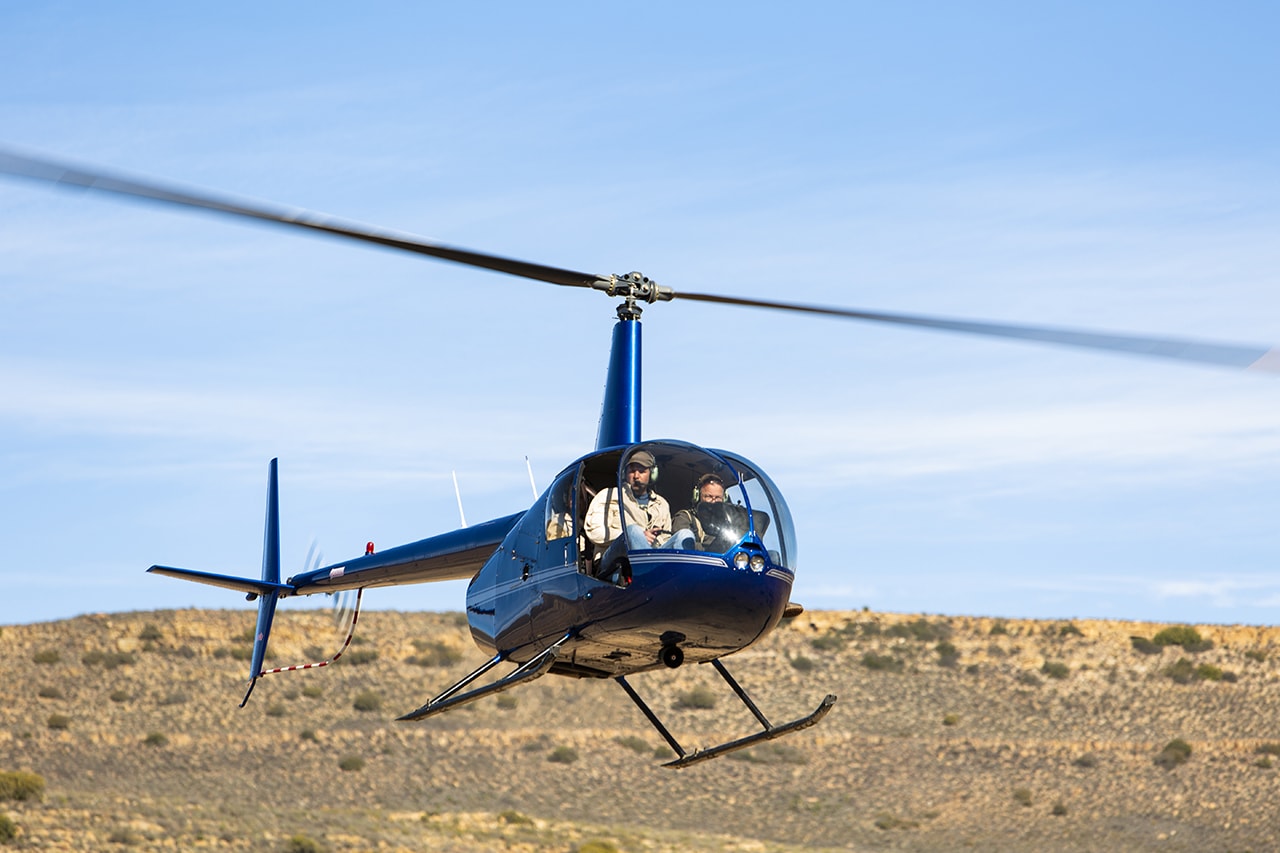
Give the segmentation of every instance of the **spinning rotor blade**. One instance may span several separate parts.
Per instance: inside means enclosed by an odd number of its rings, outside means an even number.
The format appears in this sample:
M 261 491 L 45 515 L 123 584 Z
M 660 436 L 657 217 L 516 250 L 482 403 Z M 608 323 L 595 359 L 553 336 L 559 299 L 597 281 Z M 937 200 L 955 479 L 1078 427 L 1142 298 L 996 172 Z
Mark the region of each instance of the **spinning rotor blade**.
M 884 313 L 705 294 L 676 292 L 675 299 L 759 308 L 919 327 L 992 337 L 1009 338 L 1098 350 L 1112 351 L 1263 372 L 1280 373 L 1280 349 L 1148 336 L 1110 334 L 1060 328 L 963 320 L 915 315 Z
M 563 286 L 590 288 L 629 299 L 650 302 L 680 299 L 911 326 L 1133 354 L 1263 372 L 1280 373 L 1280 349 L 1148 336 L 1110 334 L 1059 328 L 876 312 L 697 293 L 675 293 L 639 274 L 605 276 L 542 265 L 435 243 L 415 236 L 337 219 L 320 213 L 234 199 L 81 168 L 0 148 L 0 172 L 65 186 L 71 186 L 177 206 L 201 209 L 234 217 L 252 219 L 406 251 L 456 263 Z
M 311 211 L 279 207 L 163 185 L 159 183 L 89 170 L 50 160 L 25 155 L 0 148 L 0 171 L 57 185 L 77 187 L 167 204 L 211 211 L 239 218 L 249 218 L 421 254 L 460 264 L 488 269 L 520 277 L 571 287 L 592 287 L 610 281 L 608 277 L 526 262 L 431 242 L 415 236 L 346 221 Z

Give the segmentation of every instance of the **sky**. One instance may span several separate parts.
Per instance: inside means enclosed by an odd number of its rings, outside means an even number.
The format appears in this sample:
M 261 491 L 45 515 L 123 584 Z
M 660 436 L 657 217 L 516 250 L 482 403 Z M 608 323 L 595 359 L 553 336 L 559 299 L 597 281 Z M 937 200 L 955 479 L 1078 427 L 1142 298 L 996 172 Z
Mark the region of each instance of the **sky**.
M 1280 338 L 1280 116 L 1274 108 L 1280 10 L 1272 3 L 754 3 L 540 4 L 134 3 L 118 6 L 51 2 L 0 9 L 0 147 L 339 216 L 495 254 L 603 274 L 640 271 L 667 287 L 745 297 L 1275 346 Z M 608 297 L 262 226 L 0 178 L 0 625 L 93 613 L 190 607 L 251 607 L 234 593 L 144 574 L 154 563 L 257 576 L 268 461 L 279 456 L 285 574 L 301 568 L 313 543 L 330 563 L 458 527 L 455 473 L 468 522 L 520 511 L 566 464 L 593 449 L 614 310 Z M 644 435 L 732 449 L 765 469 L 789 500 L 800 544 L 794 599 L 810 608 L 1059 619 L 1094 618 L 1271 625 L 1280 619 L 1280 377 L 676 300 L 644 309 Z M 462 610 L 465 582 L 370 591 L 367 608 Z

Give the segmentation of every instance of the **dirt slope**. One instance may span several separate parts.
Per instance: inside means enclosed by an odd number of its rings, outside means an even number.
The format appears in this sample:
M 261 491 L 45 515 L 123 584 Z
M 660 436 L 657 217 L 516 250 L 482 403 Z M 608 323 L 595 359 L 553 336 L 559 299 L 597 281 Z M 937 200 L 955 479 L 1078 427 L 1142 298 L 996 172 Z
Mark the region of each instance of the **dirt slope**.
M 823 724 L 790 738 L 678 772 L 659 767 L 664 744 L 616 684 L 552 677 L 419 724 L 393 722 L 482 661 L 459 614 L 365 612 L 358 643 L 335 667 L 263 678 L 247 709 L 238 709 L 253 618 L 250 611 L 170 611 L 105 615 L 0 629 L 0 771 L 32 771 L 47 782 L 42 799 L 0 804 L 18 827 L 18 849 L 269 850 L 300 850 L 787 850 L 791 849 L 1260 851 L 1274 849 L 1280 836 L 1280 754 L 1280 675 L 1280 629 L 1197 625 L 1200 645 L 1149 647 L 1163 625 L 1111 622 L 1060 623 L 872 613 L 808 612 L 727 664 L 774 723 L 802 716 L 829 691 L 841 698 Z M 753 732 L 758 726 L 709 667 L 692 666 L 633 678 L 635 685 L 688 748 Z M 342 636 L 327 613 L 281 612 L 272 645 L 276 665 L 299 663 L 334 650 Z M 1175 737 L 1191 747 L 1184 764 L 1156 760 Z M 710 689 L 714 707 L 695 706 Z

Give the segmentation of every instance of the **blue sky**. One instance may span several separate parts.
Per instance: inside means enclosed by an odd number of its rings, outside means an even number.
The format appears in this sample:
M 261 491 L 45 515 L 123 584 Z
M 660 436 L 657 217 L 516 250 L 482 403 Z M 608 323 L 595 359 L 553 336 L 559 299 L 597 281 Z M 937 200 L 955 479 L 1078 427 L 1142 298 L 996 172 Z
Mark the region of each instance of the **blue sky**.
M 379 4 L 357 11 L 344 4 L 45 4 L 0 11 L 0 142 L 29 151 L 333 214 L 517 258 L 606 274 L 640 270 L 664 285 L 689 291 L 1272 345 L 1280 342 L 1280 121 L 1273 107 L 1279 13 L 1272 4 L 1112 3 L 727 4 Z M 268 459 L 280 456 L 284 563 L 299 568 L 313 539 L 331 561 L 455 527 L 454 470 L 470 522 L 528 505 L 527 455 L 539 486 L 593 444 L 614 305 L 604 297 L 266 228 L 3 180 L 0 189 L 0 525 L 6 549 L 0 624 L 104 611 L 245 604 L 233 594 L 143 574 L 152 562 L 256 575 Z M 1280 611 L 1280 386 L 1272 376 L 678 302 L 645 310 L 645 434 L 734 449 L 765 468 L 789 498 L 801 543 L 795 599 L 810 607 L 1059 618 L 1091 617 L 1272 624 Z M 368 607 L 460 610 L 463 583 L 372 591 Z

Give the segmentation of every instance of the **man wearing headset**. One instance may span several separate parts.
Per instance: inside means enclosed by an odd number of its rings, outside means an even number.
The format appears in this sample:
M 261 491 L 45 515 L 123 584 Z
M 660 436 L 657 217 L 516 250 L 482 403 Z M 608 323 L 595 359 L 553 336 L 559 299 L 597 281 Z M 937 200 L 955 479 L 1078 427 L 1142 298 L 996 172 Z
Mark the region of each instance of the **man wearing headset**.
M 665 547 L 671 535 L 671 516 L 668 502 L 649 488 L 656 461 L 651 453 L 645 450 L 638 450 L 628 458 L 625 472 L 626 484 L 625 489 L 607 488 L 597 493 L 589 505 L 584 526 L 585 535 L 596 547 L 598 553 L 625 531 L 628 548 L 633 550 Z
M 710 550 L 709 546 L 716 538 L 716 534 L 707 532 L 696 514 L 700 505 L 707 504 L 719 504 L 724 502 L 725 491 L 722 479 L 714 473 L 708 473 L 699 478 L 696 484 L 696 503 L 690 509 L 682 510 L 675 515 L 673 521 L 671 542 L 668 547 L 686 550 Z

